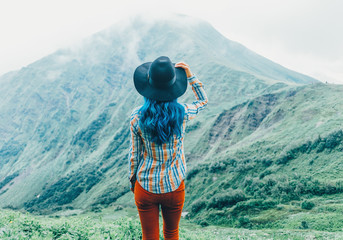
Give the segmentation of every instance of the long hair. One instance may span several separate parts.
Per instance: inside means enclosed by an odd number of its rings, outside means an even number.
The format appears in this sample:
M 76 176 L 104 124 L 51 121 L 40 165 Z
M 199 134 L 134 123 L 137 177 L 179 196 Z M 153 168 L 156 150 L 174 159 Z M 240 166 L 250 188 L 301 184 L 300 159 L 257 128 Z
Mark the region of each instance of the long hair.
M 164 102 L 162 101 L 158 101 L 148 98 L 144 97 L 144 103 L 140 110 L 141 114 L 139 123 L 141 128 L 151 134 L 153 141 L 159 144 L 169 141 L 171 137 L 175 134 L 179 137 L 182 135 L 181 127 L 184 117 L 184 108 L 181 104 L 177 102 L 177 98 L 171 101 Z

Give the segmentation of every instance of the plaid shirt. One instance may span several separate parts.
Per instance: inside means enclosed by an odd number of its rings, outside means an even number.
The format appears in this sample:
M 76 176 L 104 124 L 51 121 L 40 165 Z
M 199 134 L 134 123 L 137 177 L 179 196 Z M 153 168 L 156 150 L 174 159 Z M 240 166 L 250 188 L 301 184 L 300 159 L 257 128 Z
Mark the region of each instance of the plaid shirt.
M 144 130 L 139 127 L 139 110 L 141 106 L 134 108 L 130 117 L 130 130 L 131 136 L 130 140 L 129 161 L 129 177 L 132 189 L 135 180 L 137 180 L 142 187 L 149 192 L 161 194 L 173 191 L 177 189 L 185 177 L 187 168 L 184 153 L 183 143 L 185 132 L 186 122 L 196 117 L 199 112 L 204 109 L 208 101 L 203 84 L 194 75 L 186 79 L 191 86 L 197 100 L 191 104 L 181 103 L 185 109 L 185 115 L 181 129 L 182 134 L 180 138 L 177 138 L 175 134 L 169 141 L 162 144 L 158 144 L 151 141 L 151 137 Z

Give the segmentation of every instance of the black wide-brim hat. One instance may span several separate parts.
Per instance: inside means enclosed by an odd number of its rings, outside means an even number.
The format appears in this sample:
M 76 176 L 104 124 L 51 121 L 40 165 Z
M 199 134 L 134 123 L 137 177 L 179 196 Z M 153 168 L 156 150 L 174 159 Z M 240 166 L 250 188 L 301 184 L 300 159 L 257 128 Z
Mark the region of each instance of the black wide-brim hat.
M 187 78 L 185 70 L 182 68 L 176 68 L 174 63 L 171 62 L 169 58 L 165 56 L 161 56 L 152 62 L 148 62 L 144 63 L 137 67 L 134 73 L 133 80 L 134 78 L 134 85 L 139 94 L 143 96 L 154 100 L 161 101 L 170 101 L 179 97 L 184 94 L 187 88 Z

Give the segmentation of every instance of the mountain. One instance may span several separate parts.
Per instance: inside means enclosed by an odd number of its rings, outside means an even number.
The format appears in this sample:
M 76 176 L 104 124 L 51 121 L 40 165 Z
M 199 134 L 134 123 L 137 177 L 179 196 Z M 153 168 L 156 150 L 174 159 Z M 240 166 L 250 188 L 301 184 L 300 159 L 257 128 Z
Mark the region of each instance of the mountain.
M 234 226 L 280 228 L 287 227 L 288 221 L 297 222 L 292 227 L 299 228 L 304 221 L 317 230 L 337 230 L 343 228 L 342 219 L 336 212 L 342 207 L 343 185 L 343 132 L 342 125 L 343 115 L 342 98 L 343 86 L 320 84 L 314 84 L 262 95 L 244 102 L 220 113 L 206 131 L 198 134 L 199 140 L 206 147 L 191 154 L 205 157 L 206 161 L 199 164 L 194 164 L 187 176 L 187 186 L 191 189 L 188 193 L 188 201 L 184 204 L 189 206 L 190 213 L 189 217 L 201 224 L 213 223 Z
M 206 22 L 183 15 L 175 15 L 171 18 L 149 19 L 139 16 L 122 21 L 67 48 L 59 50 L 17 71 L 10 72 L 0 77 L 0 135 L 0 207 L 18 208 L 42 214 L 47 214 L 66 209 L 89 210 L 117 204 L 134 206 L 127 179 L 127 159 L 129 143 L 129 115 L 134 107 L 142 104 L 143 99 L 134 89 L 132 77 L 134 69 L 143 62 L 152 61 L 162 55 L 169 56 L 173 62 L 185 61 L 204 84 L 209 100 L 208 108 L 189 124 L 185 141 L 186 157 L 189 171 L 187 179 L 188 190 L 185 210 L 190 211 L 189 216 L 200 222 L 206 219 L 212 223 L 228 223 L 226 217 L 216 218 L 222 214 L 229 215 L 237 203 L 249 203 L 255 199 L 267 199 L 267 194 L 253 195 L 254 191 L 263 191 L 251 183 L 261 186 L 271 177 L 277 182 L 286 174 L 293 179 L 300 177 L 303 182 L 339 178 L 339 162 L 342 158 L 341 130 L 342 114 L 341 100 L 342 86 L 323 84 L 312 78 L 285 68 L 224 37 Z M 179 102 L 193 102 L 194 96 L 189 88 L 185 95 L 180 98 Z M 276 194 L 273 198 L 287 202 L 296 199 L 291 196 L 288 200 Z M 298 200 L 309 193 L 305 191 L 297 194 Z M 275 202 L 267 202 L 271 207 L 275 207 Z M 341 191 L 337 186 L 335 194 Z

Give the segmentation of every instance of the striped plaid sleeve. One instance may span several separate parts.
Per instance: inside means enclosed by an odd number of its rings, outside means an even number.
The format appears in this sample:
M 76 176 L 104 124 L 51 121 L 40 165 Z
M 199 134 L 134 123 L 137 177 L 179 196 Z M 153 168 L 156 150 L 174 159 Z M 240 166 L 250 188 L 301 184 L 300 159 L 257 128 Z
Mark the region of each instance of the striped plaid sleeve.
M 194 75 L 188 78 L 187 78 L 187 79 L 192 88 L 192 90 L 194 93 L 197 100 L 190 104 L 186 103 L 184 103 L 185 109 L 186 107 L 185 116 L 187 121 L 188 121 L 196 117 L 197 114 L 207 106 L 208 100 L 204 87 L 203 83 L 199 81 L 195 75 Z
M 129 159 L 129 173 L 130 187 L 133 188 L 133 182 L 135 181 L 136 175 L 137 170 L 141 154 L 142 148 L 142 144 L 141 139 L 138 133 L 138 128 L 137 130 L 138 125 L 137 118 L 135 118 L 136 111 L 137 107 L 132 113 L 130 119 L 130 138 Z

